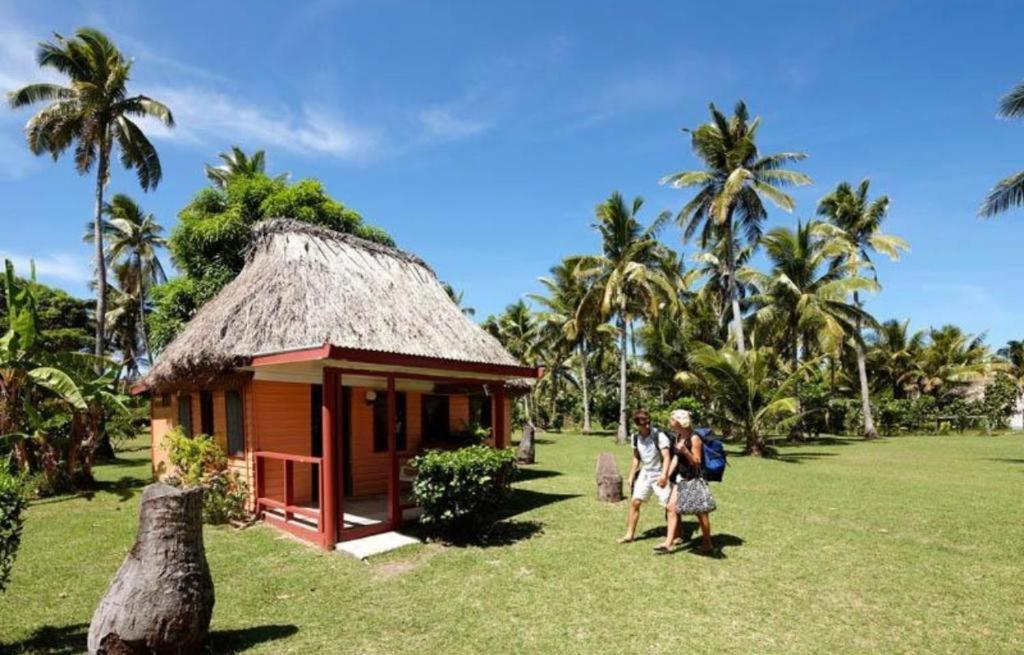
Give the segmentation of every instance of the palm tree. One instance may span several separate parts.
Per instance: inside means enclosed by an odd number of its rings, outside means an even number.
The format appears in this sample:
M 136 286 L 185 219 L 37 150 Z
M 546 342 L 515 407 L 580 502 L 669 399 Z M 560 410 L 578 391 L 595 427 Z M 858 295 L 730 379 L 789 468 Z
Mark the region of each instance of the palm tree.
M 211 166 L 204 163 L 204 173 L 215 187 L 224 189 L 233 178 L 243 176 L 248 176 L 265 173 L 266 158 L 264 150 L 257 150 L 250 158 L 238 145 L 233 145 L 230 152 L 222 152 L 217 155 L 224 163 L 218 166 Z M 288 174 L 286 173 L 273 179 L 283 181 L 288 179 Z
M 728 428 L 737 431 L 745 440 L 745 453 L 756 456 L 763 456 L 766 450 L 764 435 L 771 421 L 796 415 L 799 411 L 799 402 L 792 392 L 804 370 L 800 369 L 779 376 L 772 354 L 764 349 L 753 349 L 744 353 L 728 348 L 717 349 L 704 345 L 696 348 L 690 356 L 691 372 L 681 372 L 678 377 L 682 384 L 696 383 L 708 398 L 715 400 L 707 405 L 710 415 Z
M 524 362 L 533 355 L 538 329 L 536 318 L 530 308 L 522 299 L 515 303 L 508 305 L 502 314 L 497 317 L 490 316 L 484 322 L 482 327 L 491 334 L 517 359 Z M 532 416 L 530 400 L 530 393 L 522 396 L 527 421 L 532 422 Z
M 867 357 L 875 371 L 886 383 L 894 398 L 903 398 L 908 390 L 912 389 L 921 375 L 920 364 L 921 354 L 925 345 L 925 335 L 923 331 L 909 332 L 909 321 L 888 320 L 878 326 L 870 338 Z
M 795 231 L 781 227 L 772 230 L 761 240 L 772 269 L 767 274 L 748 267 L 739 272 L 740 278 L 752 284 L 758 292 L 751 300 L 758 308 L 756 315 L 759 326 L 772 335 L 781 335 L 783 340 L 779 352 L 788 352 L 793 363 L 793 371 L 798 369 L 804 352 L 813 348 L 833 354 L 840 352 L 847 337 L 855 334 L 861 323 L 875 323 L 858 305 L 847 302 L 851 293 L 861 289 L 872 289 L 875 283 L 860 276 L 841 260 L 855 261 L 845 255 L 853 246 L 835 226 L 813 220 L 805 225 L 799 222 Z M 801 395 L 798 382 L 797 399 Z
M 795 204 L 793 198 L 782 191 L 783 187 L 809 184 L 812 180 L 805 174 L 783 169 L 784 165 L 805 159 L 805 153 L 785 152 L 761 156 L 756 144 L 756 136 L 760 123 L 759 117 L 750 120 L 746 105 L 741 101 L 736 104 L 733 116 L 729 119 L 711 103 L 710 108 L 712 120 L 690 132 L 693 151 L 705 167 L 701 170 L 685 171 L 663 177 L 660 182 L 678 188 L 698 187 L 698 193 L 678 212 L 677 221 L 684 230 L 684 239 L 689 240 L 700 230 L 700 246 L 705 249 L 714 242 L 724 240 L 727 277 L 727 296 L 731 309 L 737 347 L 742 353 L 745 349 L 744 334 L 735 278 L 736 264 L 736 245 L 740 230 L 748 243 L 756 243 L 761 235 L 761 224 L 767 217 L 764 199 L 787 211 L 792 211 Z
M 25 129 L 29 149 L 36 155 L 48 152 L 56 161 L 73 143 L 75 167 L 83 175 L 96 168 L 94 231 L 97 297 L 95 353 L 101 359 L 105 348 L 106 274 L 101 217 L 104 204 L 103 195 L 110 176 L 110 161 L 115 145 L 119 148 L 121 164 L 128 169 L 135 169 L 140 186 L 145 190 L 155 188 L 161 179 L 162 171 L 157 152 L 133 118 L 154 117 L 170 128 L 174 125 L 172 113 L 165 105 L 144 95 L 129 96 L 126 88 L 132 65 L 105 34 L 92 28 L 80 28 L 72 39 L 56 34 L 53 42 L 40 43 L 36 54 L 39 66 L 53 69 L 70 79 L 68 85 L 45 83 L 31 84 L 8 94 L 12 109 L 42 102 L 50 103 L 28 120 Z
M 456 291 L 452 285 L 446 282 L 442 282 L 442 286 L 448 296 L 452 301 L 460 310 L 464 316 L 471 317 L 475 315 L 476 309 L 469 306 L 464 306 L 464 291 Z
M 877 285 L 877 273 L 870 256 L 879 251 L 894 261 L 899 259 L 901 250 L 908 250 L 908 244 L 901 238 L 880 232 L 881 226 L 888 213 L 889 201 L 888 196 L 881 196 L 873 200 L 868 199 L 870 180 L 864 179 L 855 190 L 846 182 L 839 183 L 835 190 L 820 201 L 817 214 L 825 217 L 834 225 L 843 231 L 856 248 L 856 255 L 870 271 Z M 864 425 L 864 436 L 868 439 L 877 438 L 878 434 L 872 416 L 865 354 L 862 336 L 862 324 L 858 321 L 854 337 Z M 858 290 L 854 290 L 854 303 L 859 308 L 863 308 Z
M 104 207 L 105 220 L 101 229 L 107 238 L 106 259 L 108 266 L 122 265 L 117 272 L 119 287 L 118 294 L 133 296 L 131 304 L 137 311 L 137 319 L 132 321 L 147 355 L 151 353 L 145 323 L 149 293 L 153 286 L 166 282 L 166 274 L 156 251 L 168 244 L 162 235 L 164 230 L 152 213 L 145 213 L 133 199 L 124 194 L 117 194 Z M 94 226 L 89 223 L 84 239 L 88 242 L 94 239 Z M 118 313 L 123 314 L 127 301 L 122 298 L 118 303 Z
M 920 365 L 921 372 L 917 384 L 920 392 L 933 394 L 941 401 L 949 397 L 952 392 L 966 385 L 983 379 L 993 368 L 990 351 L 985 344 L 983 335 L 974 335 L 965 333 L 956 325 L 946 325 L 939 328 L 931 328 L 928 333 L 929 343 L 921 352 Z
M 660 268 L 659 260 L 663 247 L 654 236 L 657 223 L 644 230 L 636 217 L 643 204 L 642 198 L 636 198 L 628 205 L 620 193 L 614 191 L 608 199 L 597 207 L 595 228 L 602 237 L 602 255 L 580 256 L 576 274 L 591 283 L 577 311 L 580 321 L 593 320 L 604 322 L 613 316 L 616 320 L 620 341 L 619 408 L 618 443 L 625 443 L 627 436 L 627 363 L 628 328 L 635 318 L 657 316 L 663 305 L 675 302 L 675 290 Z
M 1007 211 L 1012 208 L 1024 205 L 1024 170 L 1000 180 L 988 194 L 979 210 L 979 214 L 984 217 L 991 217 Z M 1024 117 L 1024 82 L 1021 82 L 1000 100 L 999 115 L 1005 118 L 1019 118 Z
M 537 315 L 551 333 L 548 338 L 555 341 L 562 340 L 571 348 L 576 349 L 579 362 L 579 384 L 582 397 L 583 419 L 582 432 L 586 434 L 592 431 L 590 404 L 588 358 L 590 346 L 598 334 L 611 328 L 592 314 L 581 315 L 577 311 L 587 293 L 589 282 L 577 273 L 579 266 L 579 258 L 569 257 L 550 269 L 550 277 L 543 277 L 538 280 L 546 288 L 547 294 L 532 294 L 528 296 L 543 308 Z

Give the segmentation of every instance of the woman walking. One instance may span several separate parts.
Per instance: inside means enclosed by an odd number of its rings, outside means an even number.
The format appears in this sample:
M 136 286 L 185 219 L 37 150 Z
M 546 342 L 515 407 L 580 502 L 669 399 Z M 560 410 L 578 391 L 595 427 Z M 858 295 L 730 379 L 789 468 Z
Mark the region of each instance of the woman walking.
M 713 551 L 709 514 L 716 509 L 716 504 L 703 475 L 702 462 L 702 439 L 693 431 L 691 414 L 685 410 L 674 410 L 670 416 L 670 428 L 676 435 L 669 472 L 673 485 L 673 490 L 669 500 L 668 528 L 665 541 L 654 549 L 656 553 L 661 554 L 672 552 L 674 542 L 679 535 L 681 527 L 680 515 L 696 515 L 702 535 L 701 545 L 698 551 L 702 554 L 709 554 Z

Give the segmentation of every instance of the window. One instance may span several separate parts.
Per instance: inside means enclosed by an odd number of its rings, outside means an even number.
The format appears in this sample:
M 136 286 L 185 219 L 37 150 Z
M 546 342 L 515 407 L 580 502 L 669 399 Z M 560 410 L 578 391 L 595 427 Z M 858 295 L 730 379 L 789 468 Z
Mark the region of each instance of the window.
M 211 391 L 200 391 L 199 397 L 200 403 L 201 434 L 209 435 L 213 435 L 215 430 L 214 425 L 214 410 L 213 395 Z
M 388 452 L 387 416 L 387 392 L 379 392 L 373 404 L 374 423 L 374 452 Z M 396 439 L 396 447 L 398 451 L 406 450 L 405 418 L 406 414 L 406 394 L 398 391 L 395 395 Z
M 242 455 L 244 451 L 244 417 L 241 393 L 237 390 L 227 390 L 225 394 L 225 399 L 227 426 L 227 436 L 228 454 L 233 455 Z
M 471 425 L 476 425 L 488 429 L 492 427 L 492 397 L 484 395 L 471 395 L 469 398 L 469 421 Z
M 322 457 L 323 445 L 322 415 L 323 393 L 323 384 L 312 384 L 310 396 L 310 431 L 311 437 L 310 452 L 313 457 Z M 318 472 L 316 466 L 310 466 L 310 484 L 311 502 L 313 506 L 319 507 L 320 493 Z
M 183 394 L 178 396 L 178 423 L 185 435 L 189 437 L 193 436 L 192 425 L 191 398 L 189 394 Z
M 448 396 L 432 395 L 424 395 L 422 399 L 421 412 L 421 422 L 424 441 L 433 442 L 441 442 L 446 440 L 450 433 L 449 416 L 449 400 Z
M 157 402 L 157 406 L 162 407 L 171 407 L 171 396 L 168 394 L 163 394 L 159 396 Z

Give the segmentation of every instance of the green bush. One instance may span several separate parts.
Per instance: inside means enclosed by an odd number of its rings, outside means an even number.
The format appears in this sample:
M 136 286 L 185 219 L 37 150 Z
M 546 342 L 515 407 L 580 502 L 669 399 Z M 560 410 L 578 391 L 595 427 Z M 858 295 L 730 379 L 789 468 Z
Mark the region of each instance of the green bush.
M 702 403 L 692 396 L 684 396 L 674 401 L 666 408 L 659 408 L 650 410 L 652 422 L 655 425 L 665 430 L 669 430 L 669 419 L 672 411 L 679 409 L 683 409 L 691 413 L 694 426 L 700 426 L 703 419 L 703 407 Z M 629 415 L 629 422 L 632 426 L 632 417 Z
M 166 434 L 165 442 L 170 462 L 175 466 L 180 484 L 187 487 L 201 486 L 204 490 L 203 503 L 203 521 L 210 524 L 222 524 L 234 520 L 240 520 L 245 517 L 245 504 L 248 494 L 247 485 L 230 469 L 223 451 L 212 436 L 202 435 L 187 437 L 179 427 Z
M 439 536 L 455 541 L 472 540 L 483 536 L 495 520 L 498 509 L 511 495 L 511 484 L 517 472 L 515 453 L 510 449 L 496 449 L 485 446 L 473 446 L 453 451 L 430 451 L 412 460 L 417 474 L 413 489 L 416 501 L 422 511 L 419 523 Z
M 22 513 L 26 505 L 24 482 L 20 477 L 11 473 L 10 461 L 6 460 L 0 460 L 0 593 L 6 590 L 15 556 L 20 544 L 23 521 Z

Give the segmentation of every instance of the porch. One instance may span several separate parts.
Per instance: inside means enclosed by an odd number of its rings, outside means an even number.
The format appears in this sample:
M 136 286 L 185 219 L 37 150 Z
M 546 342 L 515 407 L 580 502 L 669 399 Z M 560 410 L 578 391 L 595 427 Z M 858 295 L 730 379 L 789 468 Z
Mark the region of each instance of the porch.
M 336 543 L 391 531 L 419 518 L 412 494 L 415 473 L 409 462 L 425 450 L 459 448 L 479 440 L 496 447 L 507 447 L 510 428 L 510 405 L 503 377 L 487 377 L 463 371 L 424 370 L 382 365 L 366 367 L 340 366 L 336 362 L 272 360 L 264 363 L 255 358 L 246 414 L 252 427 L 253 506 L 257 515 L 270 525 L 330 550 Z

